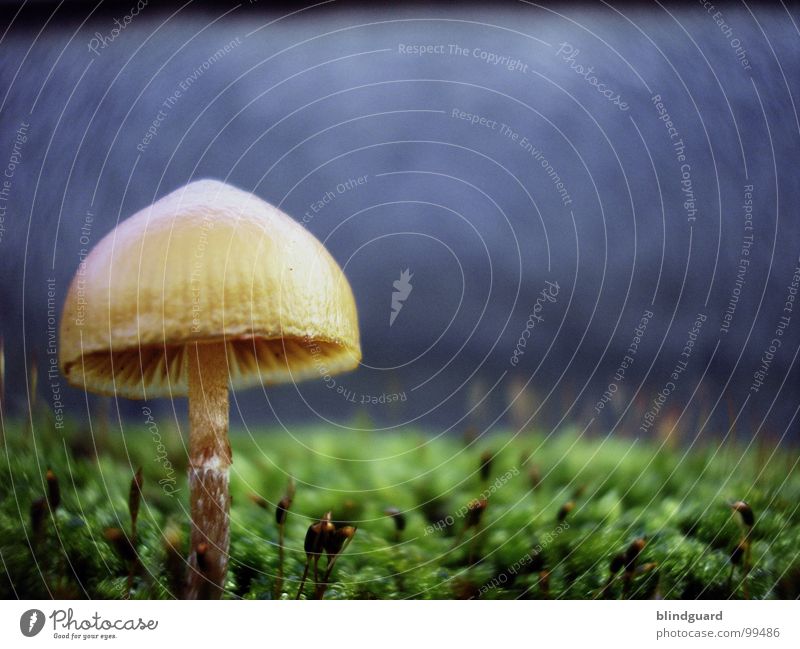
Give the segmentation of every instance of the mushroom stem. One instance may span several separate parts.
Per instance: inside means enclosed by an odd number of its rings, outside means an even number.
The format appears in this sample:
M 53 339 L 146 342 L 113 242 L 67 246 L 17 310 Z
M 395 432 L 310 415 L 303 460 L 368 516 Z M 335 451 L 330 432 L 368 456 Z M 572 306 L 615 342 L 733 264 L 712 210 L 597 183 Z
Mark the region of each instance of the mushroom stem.
M 228 470 L 231 463 L 231 450 L 228 437 L 228 370 L 224 343 L 192 343 L 188 349 L 189 381 L 188 389 L 190 430 L 189 447 L 189 478 L 192 526 L 188 581 L 186 596 L 189 600 L 205 596 L 215 600 L 223 593 L 228 560 L 230 495 Z M 202 567 L 197 564 L 197 548 L 202 543 L 207 544 Z

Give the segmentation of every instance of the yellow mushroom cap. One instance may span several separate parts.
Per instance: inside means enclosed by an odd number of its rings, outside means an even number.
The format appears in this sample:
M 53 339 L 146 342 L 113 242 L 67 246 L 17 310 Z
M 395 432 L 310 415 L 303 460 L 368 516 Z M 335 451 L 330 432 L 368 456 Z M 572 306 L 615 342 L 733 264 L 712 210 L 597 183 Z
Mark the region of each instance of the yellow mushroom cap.
M 355 368 L 361 358 L 356 306 L 350 285 L 334 259 L 315 237 L 280 210 L 253 195 L 219 181 L 201 180 L 180 188 L 122 222 L 99 243 L 81 263 L 67 295 L 60 328 L 60 365 L 70 384 L 103 394 L 116 394 L 130 398 L 185 396 L 188 390 L 187 343 L 225 341 L 231 386 L 237 388 L 318 378 Z

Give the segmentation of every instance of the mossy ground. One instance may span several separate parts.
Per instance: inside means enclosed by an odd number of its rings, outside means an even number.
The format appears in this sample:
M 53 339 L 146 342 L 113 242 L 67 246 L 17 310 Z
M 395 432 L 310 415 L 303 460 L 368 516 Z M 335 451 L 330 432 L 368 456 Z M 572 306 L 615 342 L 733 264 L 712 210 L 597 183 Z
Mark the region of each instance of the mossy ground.
M 294 598 L 305 563 L 303 541 L 309 524 L 330 510 L 334 520 L 359 526 L 353 542 L 337 562 L 325 599 L 374 598 L 797 598 L 800 593 L 800 476 L 796 470 L 797 450 L 735 445 L 661 449 L 656 444 L 627 438 L 585 439 L 566 431 L 546 439 L 538 434 L 485 436 L 469 445 L 454 437 L 432 437 L 411 430 L 393 433 L 305 430 L 289 433 L 277 431 L 234 431 L 229 598 Z M 144 486 L 136 547 L 140 563 L 131 582 L 131 598 L 177 597 L 184 566 L 169 552 L 165 534 L 177 541 L 182 557 L 188 552 L 188 500 L 183 443 L 177 431 L 127 428 L 125 436 L 93 442 L 88 432 L 76 429 L 30 433 L 26 426 L 6 425 L 6 453 L 0 454 L 0 598 L 38 598 L 57 597 L 121 598 L 128 592 L 128 565 L 104 533 L 109 527 L 129 530 L 128 495 L 135 468 L 143 466 Z M 285 492 L 289 473 L 298 487 L 287 522 L 285 582 L 280 594 L 275 587 L 278 558 L 275 504 Z M 39 535 L 32 533 L 30 505 L 47 493 L 46 468 L 51 468 L 59 480 L 61 500 L 53 518 L 47 510 Z M 609 583 L 610 562 L 641 536 L 647 540 L 641 554 Z M 477 535 L 465 528 L 464 506 L 483 494 L 489 498 Z M 755 526 L 749 531 L 729 503 L 745 499 L 755 513 Z M 731 554 L 745 534 L 749 540 L 749 569 L 731 564 Z M 405 513 L 406 527 L 398 538 L 385 508 L 396 507 Z M 494 453 L 487 480 L 481 479 L 481 453 Z M 253 501 L 253 494 L 267 499 L 267 509 Z

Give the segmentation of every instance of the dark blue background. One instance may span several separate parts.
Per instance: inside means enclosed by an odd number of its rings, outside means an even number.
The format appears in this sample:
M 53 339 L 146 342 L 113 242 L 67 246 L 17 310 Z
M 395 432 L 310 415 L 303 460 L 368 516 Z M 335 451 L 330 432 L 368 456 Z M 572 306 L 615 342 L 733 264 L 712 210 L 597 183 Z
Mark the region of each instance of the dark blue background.
M 391 10 L 334 2 L 289 15 L 297 6 L 268 12 L 262 4 L 147 7 L 96 55 L 87 46 L 96 33 L 107 37 L 135 3 L 106 5 L 87 18 L 92 5 L 64 7 L 49 21 L 45 9 L 25 9 L 2 36 L 0 164 L 11 155 L 19 125 L 31 124 L 12 183 L 0 249 L 0 324 L 7 346 L 7 382 L 18 413 L 25 409 L 24 356 L 47 357 L 47 277 L 55 277 L 59 307 L 79 260 L 81 228 L 88 210 L 93 214 L 92 245 L 123 218 L 193 178 L 216 177 L 252 191 L 299 219 L 328 191 L 336 197 L 306 223 L 346 269 L 358 302 L 366 367 L 336 380 L 355 396 L 403 392 L 407 400 L 390 406 L 353 404 L 319 382 L 237 394 L 232 411 L 249 423 L 309 421 L 392 426 L 413 422 L 437 430 L 514 423 L 504 410 L 522 383 L 536 393 L 534 425 L 573 424 L 594 432 L 636 433 L 645 411 L 668 379 L 698 312 L 708 316 L 685 372 L 659 418 L 680 416 L 680 436 L 723 435 L 741 407 L 736 435 L 797 436 L 799 313 L 795 313 L 761 391 L 750 393 L 751 379 L 774 332 L 800 251 L 798 152 L 800 53 L 797 8 L 721 5 L 728 34 L 701 4 L 540 6 L 517 2 L 486 6 L 407 5 Z M 741 206 L 744 184 L 754 185 L 754 247 L 729 334 L 720 333 L 721 319 L 735 284 L 744 220 Z M 650 98 L 660 94 L 684 142 L 697 204 L 696 222 L 687 221 L 675 152 Z M 614 375 L 644 309 L 655 312 L 635 361 L 611 406 L 598 417 L 592 408 Z M 453 118 L 455 108 L 506 124 L 542 151 L 573 199 L 566 208 L 542 165 L 500 131 Z M 454 44 L 519 59 L 526 69 L 512 71 L 472 56 L 400 54 L 400 44 Z M 558 300 L 548 305 L 517 368 L 508 361 L 546 279 L 560 283 Z M 630 105 L 624 112 L 605 99 L 556 52 L 564 41 L 581 51 L 575 58 Z M 390 328 L 392 282 L 409 267 L 414 289 Z M 199 68 L 196 80 L 168 110 L 144 151 L 136 150 L 167 98 Z M 68 392 L 70 416 L 86 418 L 83 395 Z M 339 194 L 337 184 L 366 175 L 366 183 Z M 732 37 L 746 50 L 751 70 L 738 63 Z M 217 49 L 238 38 L 236 46 L 202 70 Z M 484 407 L 468 414 L 476 393 L 485 398 Z M 40 393 L 46 403 L 52 392 L 43 379 Z M 121 414 L 139 412 L 121 399 Z

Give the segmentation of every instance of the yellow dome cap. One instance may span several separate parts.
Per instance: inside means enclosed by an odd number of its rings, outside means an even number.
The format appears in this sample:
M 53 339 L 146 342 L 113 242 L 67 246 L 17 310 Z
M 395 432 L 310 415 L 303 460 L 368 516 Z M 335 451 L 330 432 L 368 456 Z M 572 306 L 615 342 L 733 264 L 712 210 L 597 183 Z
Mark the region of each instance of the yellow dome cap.
M 336 262 L 316 238 L 280 210 L 253 195 L 219 181 L 201 180 L 180 188 L 122 222 L 99 243 L 82 262 L 66 296 L 60 331 L 60 360 L 62 371 L 72 385 L 103 394 L 116 394 L 129 398 L 185 396 L 188 390 L 187 343 L 225 341 L 230 381 L 234 388 L 318 378 L 357 367 L 361 357 L 356 306 L 350 285 Z

